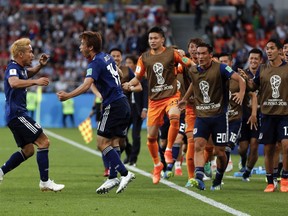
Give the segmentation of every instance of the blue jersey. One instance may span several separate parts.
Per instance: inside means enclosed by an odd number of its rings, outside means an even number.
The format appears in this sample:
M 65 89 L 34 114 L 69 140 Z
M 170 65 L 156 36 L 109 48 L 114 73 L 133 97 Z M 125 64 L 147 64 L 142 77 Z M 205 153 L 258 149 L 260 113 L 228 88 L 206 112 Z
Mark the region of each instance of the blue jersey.
M 105 53 L 101 52 L 97 54 L 96 54 L 92 60 L 88 65 L 88 67 L 86 73 L 86 77 L 90 77 L 94 79 L 94 83 L 101 94 L 103 99 L 103 105 L 104 107 L 113 102 L 125 96 L 123 93 L 121 86 L 120 78 L 116 68 L 116 65 L 112 57 Z
M 20 79 L 26 80 L 28 79 L 27 70 L 14 61 L 11 61 L 8 65 L 6 70 L 5 71 L 4 86 L 6 102 L 5 107 L 5 114 L 6 122 L 8 123 L 13 119 L 20 116 L 28 116 L 28 113 L 26 107 L 26 97 L 27 89 L 25 88 L 20 88 L 12 89 L 8 81 L 9 77 L 16 76 Z

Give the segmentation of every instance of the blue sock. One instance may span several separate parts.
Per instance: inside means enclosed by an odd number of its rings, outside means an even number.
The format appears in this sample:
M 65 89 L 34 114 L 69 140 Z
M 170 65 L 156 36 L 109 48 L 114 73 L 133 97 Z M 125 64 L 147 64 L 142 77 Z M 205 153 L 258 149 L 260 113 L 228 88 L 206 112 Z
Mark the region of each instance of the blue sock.
M 170 164 L 167 164 L 167 171 L 172 171 L 174 164 L 174 163 Z
M 195 178 L 200 180 L 203 181 L 204 173 L 204 167 L 195 167 Z
M 213 182 L 213 186 L 216 186 L 221 184 L 222 182 L 223 177 L 225 170 L 224 170 L 217 168 L 215 178 Z
M 115 167 L 115 169 L 122 175 L 120 176 L 125 176 L 129 173 L 128 172 L 123 163 L 122 163 L 118 154 L 111 146 L 108 146 L 102 151 L 104 158 L 105 156 L 111 165 L 111 167 Z
M 288 171 L 285 171 L 283 168 L 282 175 L 281 177 L 287 179 L 288 177 Z
M 40 177 L 41 181 L 48 181 L 49 164 L 48 153 L 49 152 L 48 148 L 40 149 L 39 147 L 37 150 L 37 160 L 38 168 L 40 173 Z
M 117 177 L 117 170 L 115 168 L 114 166 L 113 168 L 111 163 L 109 163 L 109 179 L 112 179 Z M 119 146 L 117 147 L 112 148 L 115 150 L 119 157 L 120 159 L 121 155 L 121 150 Z
M 12 170 L 18 166 L 24 161 L 26 160 L 26 158 L 22 151 L 18 151 L 11 155 L 11 156 L 1 168 L 4 174 L 5 174 L 10 171 Z
M 178 143 L 174 143 L 172 149 L 172 155 L 174 162 L 176 161 L 179 155 L 180 150 L 180 146 L 182 146 Z
M 102 159 L 105 169 L 108 169 L 109 167 L 109 161 L 107 161 L 107 160 L 103 155 L 102 153 Z

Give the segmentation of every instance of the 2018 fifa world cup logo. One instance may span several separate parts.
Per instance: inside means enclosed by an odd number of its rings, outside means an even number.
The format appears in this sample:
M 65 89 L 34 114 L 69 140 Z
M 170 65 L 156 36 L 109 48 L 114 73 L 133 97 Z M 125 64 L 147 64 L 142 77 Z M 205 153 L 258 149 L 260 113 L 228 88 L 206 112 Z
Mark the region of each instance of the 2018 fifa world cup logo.
M 165 80 L 162 75 L 164 70 L 164 68 L 162 64 L 158 62 L 153 65 L 153 70 L 156 76 L 157 80 L 157 84 L 161 85 L 165 83 Z
M 202 81 L 199 83 L 199 87 L 203 96 L 203 99 L 204 103 L 209 103 L 211 100 L 208 94 L 209 90 L 209 83 L 206 81 Z
M 272 90 L 272 97 L 275 98 L 279 98 L 280 94 L 279 92 L 279 88 L 281 83 L 281 77 L 277 75 L 273 75 L 270 79 L 270 82 Z

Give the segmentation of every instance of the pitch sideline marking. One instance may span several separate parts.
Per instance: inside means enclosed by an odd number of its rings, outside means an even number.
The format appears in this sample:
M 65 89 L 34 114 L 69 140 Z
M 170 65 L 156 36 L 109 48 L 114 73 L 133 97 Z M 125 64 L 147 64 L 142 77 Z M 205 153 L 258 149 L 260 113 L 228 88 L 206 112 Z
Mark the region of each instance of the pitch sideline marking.
M 212 206 L 220 209 L 233 215 L 240 216 L 248 216 L 250 215 L 240 211 L 239 211 L 219 202 L 216 201 L 205 196 L 199 194 L 195 192 L 191 191 L 184 187 L 182 187 L 172 182 L 162 179 L 161 178 L 160 182 L 171 188 L 175 189 L 190 196 L 199 200 Z M 64 137 L 45 129 L 45 133 L 49 134 L 48 135 L 57 139 L 65 142 L 73 146 L 82 150 L 98 156 L 102 157 L 101 153 L 88 147 L 82 145 L 74 141 Z M 133 171 L 149 178 L 151 178 L 151 174 L 138 168 L 131 166 L 126 166 L 129 170 Z

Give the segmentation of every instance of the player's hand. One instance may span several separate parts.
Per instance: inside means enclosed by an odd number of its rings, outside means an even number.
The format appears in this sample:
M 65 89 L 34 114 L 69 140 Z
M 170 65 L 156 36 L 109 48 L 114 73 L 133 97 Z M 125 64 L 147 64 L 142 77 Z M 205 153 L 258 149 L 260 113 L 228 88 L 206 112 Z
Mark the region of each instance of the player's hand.
M 250 129 L 252 130 L 254 126 L 255 130 L 257 130 L 258 126 L 257 119 L 257 117 L 253 115 L 251 115 L 248 120 L 247 123 L 248 124 L 250 124 Z
M 232 96 L 233 96 L 232 100 L 236 102 L 237 104 L 242 105 L 243 100 L 244 96 L 244 95 L 239 92 L 235 92 L 237 93 L 233 93 Z
M 187 102 L 186 100 L 182 100 L 178 102 L 178 105 L 177 105 L 180 111 L 184 110 L 186 108 Z
M 248 80 L 249 79 L 247 75 L 243 69 L 239 68 L 237 70 L 240 76 L 244 78 L 246 80 Z
M 129 83 L 130 82 L 126 82 L 122 84 L 122 89 L 126 91 L 130 91 L 130 87 L 131 87 Z
M 68 98 L 69 100 L 68 93 L 64 91 L 60 91 L 56 93 L 58 97 L 59 100 L 62 101 L 66 101 Z
M 42 77 L 36 80 L 38 86 L 47 86 L 49 83 L 49 79 L 46 77 Z
M 42 54 L 41 55 L 39 61 L 39 62 L 42 67 L 47 65 L 47 64 L 49 60 L 49 58 L 50 56 L 44 53 Z

